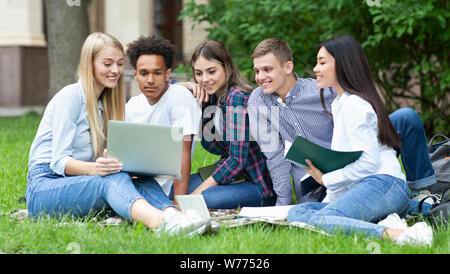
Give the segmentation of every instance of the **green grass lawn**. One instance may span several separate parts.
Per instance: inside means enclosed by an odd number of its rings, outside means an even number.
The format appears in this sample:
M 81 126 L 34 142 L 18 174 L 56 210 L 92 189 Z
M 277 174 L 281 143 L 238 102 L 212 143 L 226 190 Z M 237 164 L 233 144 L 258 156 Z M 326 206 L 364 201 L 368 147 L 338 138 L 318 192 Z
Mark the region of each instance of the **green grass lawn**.
M 26 208 L 25 204 L 17 201 L 25 193 L 28 156 L 29 149 L 40 121 L 40 116 L 28 115 L 21 118 L 0 118 L 0 253 L 30 253 L 61 254 L 77 252 L 92 254 L 104 253 L 159 254 L 191 253 L 248 254 L 296 254 L 300 253 L 353 254 L 381 253 L 386 254 L 406 253 L 410 254 L 423 253 L 449 253 L 450 229 L 443 227 L 436 229 L 433 247 L 423 247 L 399 246 L 389 241 L 365 238 L 358 235 L 338 235 L 330 237 L 306 230 L 285 226 L 277 227 L 260 223 L 245 227 L 221 229 L 218 234 L 198 236 L 191 238 L 159 237 L 151 230 L 138 223 L 123 223 L 118 226 L 101 226 L 95 217 L 74 221 L 67 220 L 43 219 L 36 221 L 27 220 L 20 222 L 5 214 L 13 210 Z M 214 162 L 217 157 L 204 151 L 198 142 L 196 148 L 192 168 L 193 173 L 200 167 Z

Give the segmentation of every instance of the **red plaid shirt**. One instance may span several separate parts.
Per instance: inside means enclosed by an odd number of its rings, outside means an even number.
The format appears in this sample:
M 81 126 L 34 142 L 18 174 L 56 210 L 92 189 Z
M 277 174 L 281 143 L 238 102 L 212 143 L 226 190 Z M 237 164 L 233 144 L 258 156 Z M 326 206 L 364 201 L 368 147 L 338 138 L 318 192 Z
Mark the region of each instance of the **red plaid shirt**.
M 251 182 L 256 183 L 263 198 L 268 198 L 273 196 L 272 182 L 263 153 L 258 145 L 255 141 L 249 141 L 249 120 L 247 110 L 247 104 L 250 94 L 231 87 L 228 93 L 226 99 L 226 103 L 221 107 L 223 122 L 221 132 L 216 132 L 216 127 L 213 120 L 215 115 L 214 106 L 217 106 L 217 97 L 213 95 L 208 103 L 204 103 L 202 124 L 203 134 L 201 144 L 206 150 L 214 154 L 221 156 L 216 169 L 212 175 L 216 182 L 220 184 L 228 184 L 234 181 L 235 176 L 241 173 Z

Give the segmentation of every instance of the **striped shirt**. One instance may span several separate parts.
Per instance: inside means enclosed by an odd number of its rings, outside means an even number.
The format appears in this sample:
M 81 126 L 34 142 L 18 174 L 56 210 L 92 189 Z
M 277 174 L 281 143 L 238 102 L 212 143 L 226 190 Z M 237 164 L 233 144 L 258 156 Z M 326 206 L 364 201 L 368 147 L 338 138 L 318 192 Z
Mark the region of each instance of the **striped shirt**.
M 292 163 L 284 159 L 285 145 L 285 141 L 292 142 L 299 135 L 317 144 L 330 148 L 333 129 L 333 120 L 324 113 L 320 100 L 319 91 L 317 87 L 316 80 L 310 78 L 306 79 L 298 78 L 295 86 L 291 89 L 286 97 L 285 103 L 281 101 L 280 97 L 275 94 L 264 94 L 261 87 L 256 88 L 252 93 L 248 102 L 248 109 L 250 121 L 250 127 L 252 136 L 258 143 L 267 159 L 267 163 L 273 183 L 273 187 L 277 195 L 277 205 L 287 205 L 292 203 L 292 196 L 291 175 L 293 178 L 296 192 L 297 200 L 301 202 L 300 191 L 300 187 L 301 179 L 307 174 L 305 170 L 302 166 Z M 324 94 L 327 110 L 331 109 L 330 105 L 337 94 L 326 88 Z
M 202 124 L 203 134 L 201 144 L 208 151 L 221 157 L 215 170 L 212 176 L 218 184 L 227 184 L 232 183 L 236 175 L 242 172 L 247 179 L 256 184 L 263 198 L 268 198 L 273 196 L 271 179 L 264 156 L 257 143 L 253 141 L 249 141 L 249 122 L 247 110 L 247 104 L 250 94 L 231 87 L 226 98 L 226 102 L 220 108 L 221 112 L 217 110 L 217 98 L 214 94 L 204 106 Z M 221 124 L 221 130 L 217 132 L 216 127 Z M 220 117 L 219 121 L 215 120 Z

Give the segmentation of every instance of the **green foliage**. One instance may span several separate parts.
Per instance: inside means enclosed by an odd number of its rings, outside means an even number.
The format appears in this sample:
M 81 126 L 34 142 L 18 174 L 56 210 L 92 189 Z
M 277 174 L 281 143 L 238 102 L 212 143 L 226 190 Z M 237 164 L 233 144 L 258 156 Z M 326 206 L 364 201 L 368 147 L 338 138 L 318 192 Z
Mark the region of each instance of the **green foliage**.
M 178 78 L 183 78 L 183 82 L 184 81 L 191 79 L 192 75 L 192 69 L 190 65 L 188 64 L 181 63 L 174 69 L 173 70 L 172 75 L 180 76 L 182 76 Z M 173 78 L 175 78 L 174 76 Z
M 281 0 L 277 1 L 265 0 L 233 0 L 211 1 L 207 4 L 197 4 L 192 0 L 186 3 L 181 17 L 192 17 L 194 22 L 206 22 L 210 24 L 208 38 L 217 40 L 225 44 L 233 55 L 234 59 L 242 74 L 252 79 L 253 75 L 251 54 L 256 45 L 265 38 L 278 37 L 288 42 L 292 47 L 296 71 L 300 77 L 310 77 L 316 61 L 317 46 L 324 40 L 339 34 L 348 33 L 360 41 L 368 57 L 375 80 L 385 101 L 388 111 L 394 111 L 403 102 L 417 110 L 422 118 L 428 136 L 440 131 L 450 135 L 449 90 L 450 85 L 449 52 L 450 32 L 446 30 L 450 13 L 450 2 L 443 0 L 329 0 Z

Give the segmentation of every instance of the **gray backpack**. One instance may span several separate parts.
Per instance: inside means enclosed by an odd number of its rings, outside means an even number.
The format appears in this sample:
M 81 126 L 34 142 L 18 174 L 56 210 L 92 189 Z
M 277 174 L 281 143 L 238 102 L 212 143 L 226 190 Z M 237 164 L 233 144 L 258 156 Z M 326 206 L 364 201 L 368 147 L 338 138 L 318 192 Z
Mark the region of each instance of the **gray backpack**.
M 429 190 L 432 194 L 438 194 L 438 199 L 436 195 L 432 195 L 424 198 L 419 202 L 418 208 L 418 212 L 422 213 L 422 206 L 426 199 L 432 198 L 434 202 L 432 208 L 428 210 L 428 221 L 434 226 L 438 226 L 440 225 L 447 226 L 449 222 L 450 210 L 450 139 L 444 135 L 438 134 L 430 139 L 428 147 L 429 154 L 436 177 L 437 181 L 436 183 L 428 187 Z M 439 136 L 445 140 L 443 141 L 432 144 Z
M 450 186 L 450 140 L 446 135 L 438 134 L 431 138 L 428 146 L 429 154 L 432 165 L 436 175 L 437 183 L 436 183 L 429 187 L 430 192 L 442 195 L 445 190 Z M 433 144 L 433 142 L 436 138 L 440 137 L 444 139 L 444 141 L 438 142 Z
M 434 201 L 432 208 L 428 210 L 428 219 L 431 224 L 436 227 L 441 226 L 448 226 L 449 222 L 450 212 L 450 186 L 442 195 L 440 203 L 436 197 L 437 196 L 432 196 L 426 197 L 419 202 L 418 208 L 418 212 L 422 213 L 423 204 L 427 198 L 432 198 Z

